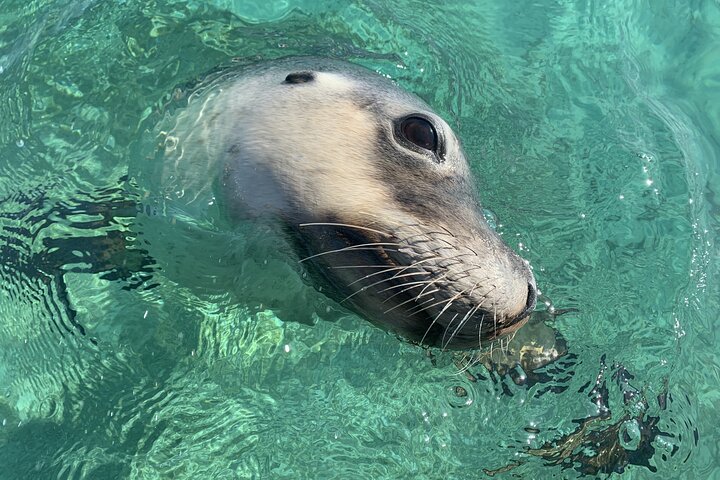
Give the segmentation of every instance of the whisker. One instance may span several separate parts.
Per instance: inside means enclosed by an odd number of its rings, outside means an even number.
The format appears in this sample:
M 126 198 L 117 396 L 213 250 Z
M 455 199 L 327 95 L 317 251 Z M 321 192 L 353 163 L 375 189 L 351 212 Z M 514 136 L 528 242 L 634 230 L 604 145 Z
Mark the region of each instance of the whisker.
M 465 365 L 463 367 L 458 370 L 457 374 L 459 375 L 469 371 L 469 369 L 477 365 L 481 362 L 481 359 L 479 355 L 472 355 L 471 357 L 470 355 L 470 360 L 466 361 Z
M 428 243 L 431 241 L 439 241 L 444 243 L 448 246 L 434 247 L 437 249 L 452 249 L 457 250 L 458 246 L 446 240 L 442 237 L 437 235 L 444 235 L 440 232 L 428 231 L 425 231 L 405 237 L 402 237 L 400 240 L 404 242 L 408 242 L 409 240 L 418 237 L 422 237 L 426 239 L 420 240 L 418 244 Z
M 389 237 L 393 236 L 385 232 L 367 227 L 357 225 L 341 223 L 319 222 L 313 222 L 311 223 L 305 223 L 299 224 L 299 227 L 320 226 L 335 226 L 353 228 L 372 232 Z
M 506 337 L 505 342 L 504 351 L 504 355 L 507 357 L 509 353 L 509 347 L 510 339 Z M 501 347 L 502 345 L 502 340 L 501 342 Z
M 433 285 L 435 283 L 443 279 L 447 276 L 447 272 L 439 277 L 433 280 L 421 290 L 416 298 L 416 300 L 423 296 L 426 289 Z M 434 290 L 438 292 L 438 289 Z
M 416 298 L 411 298 L 385 311 L 384 314 L 386 314 L 410 302 L 415 301 L 418 299 Z M 429 298 L 426 303 L 435 299 L 431 298 Z M 433 292 L 435 291 L 431 292 L 429 293 L 435 293 Z
M 479 347 L 477 348 L 482 349 L 482 328 L 485 317 L 485 315 L 484 314 L 481 318 L 480 325 L 478 330 L 479 346 Z
M 338 303 L 342 303 L 347 300 L 362 292 L 367 290 L 377 285 L 391 280 L 395 278 L 400 278 L 404 277 L 409 276 L 419 275 L 421 273 L 414 272 L 410 272 L 412 273 L 408 273 L 395 277 L 395 276 L 378 281 L 369 285 L 365 286 L 346 297 Z
M 346 265 L 342 266 L 332 266 L 328 268 L 335 269 L 343 269 L 362 268 L 382 268 L 384 269 L 388 268 L 387 265 Z
M 424 310 L 431 308 L 444 302 L 444 299 L 430 305 L 424 306 L 429 302 L 424 302 L 415 307 L 407 312 L 408 315 L 413 315 L 419 313 Z M 452 300 L 456 299 L 467 291 L 467 288 L 455 295 Z M 438 289 L 436 289 L 431 292 L 425 294 L 421 294 L 416 297 L 416 300 L 421 296 L 438 291 Z M 429 286 L 436 281 L 440 279 L 440 277 L 432 282 L 427 286 Z
M 387 267 L 383 270 L 371 273 L 359 278 L 348 284 L 349 287 L 368 278 L 390 272 L 396 270 L 401 270 L 397 273 L 402 273 L 402 271 L 410 267 L 397 266 L 393 267 L 384 266 Z M 417 274 L 421 274 L 421 272 L 417 272 Z M 395 277 L 390 277 L 393 278 Z
M 388 246 L 398 246 L 399 244 L 394 243 L 378 242 L 373 243 L 369 243 L 365 244 L 353 245 L 346 247 L 334 250 L 327 251 L 312 255 L 299 260 L 301 263 L 314 258 L 329 254 L 335 253 L 339 253 L 344 251 L 363 250 L 375 250 L 375 248 L 363 248 L 365 247 Z M 399 250 L 393 249 L 385 249 L 391 251 L 397 251 Z
M 449 342 L 445 342 L 445 338 L 447 334 L 449 328 L 459 314 L 460 313 L 456 313 L 451 320 L 445 327 L 443 332 L 443 336 L 441 340 L 441 351 L 444 352 L 446 348 L 447 345 L 452 338 L 452 335 L 451 338 L 447 341 Z
M 408 285 L 414 285 L 397 293 L 386 299 L 383 303 L 406 291 L 416 287 L 422 284 L 427 284 L 419 293 L 415 299 L 416 301 L 420 298 L 425 295 L 425 291 L 434 284 L 448 276 L 447 272 L 442 275 L 432 280 L 420 282 L 403 284 L 403 286 Z M 396 288 L 400 288 L 400 286 L 393 286 L 378 292 L 381 293 Z M 437 257 L 433 257 L 417 262 L 414 265 L 427 261 L 431 260 Z M 437 292 L 439 289 L 434 290 L 428 293 L 428 294 Z M 456 257 L 451 257 L 450 261 L 455 258 Z M 408 303 L 407 301 L 402 304 Z
M 427 304 L 428 303 L 432 302 L 436 299 L 433 297 L 429 298 L 423 302 L 419 303 L 416 307 L 413 307 L 413 309 Z M 399 305 L 396 306 L 389 310 L 390 311 L 402 305 L 403 305 L 412 301 L 416 301 L 419 299 L 416 297 L 408 300 Z M 406 316 L 411 316 L 417 313 L 419 313 L 419 310 L 418 312 L 412 313 L 406 312 Z M 428 295 L 435 292 L 429 292 L 423 295 Z
M 476 256 L 475 254 L 471 253 L 459 253 L 448 259 L 449 260 L 461 257 L 470 256 Z M 474 265 L 474 267 L 479 269 L 481 267 Z M 443 248 L 447 248 L 445 247 L 440 247 Z M 457 250 L 457 247 L 454 248 Z
M 397 226 L 412 227 L 427 229 L 421 232 L 416 235 L 424 235 L 428 236 L 435 235 L 447 235 L 454 238 L 455 236 L 444 227 L 441 224 L 440 227 L 443 231 L 442 232 L 435 230 L 429 229 L 430 226 L 424 223 L 419 222 L 411 223 L 402 223 L 391 220 L 385 217 L 382 218 L 375 214 L 368 212 L 362 211 L 358 211 L 359 214 L 379 219 L 387 223 L 391 223 Z M 449 244 L 451 246 L 453 245 L 441 238 L 435 238 Z
M 386 288 L 382 290 L 378 291 L 378 293 L 384 293 L 388 291 L 407 286 L 411 285 L 413 286 L 409 288 L 401 291 L 395 294 L 387 299 L 388 300 L 412 288 L 416 288 L 422 285 L 425 285 L 432 282 L 432 280 L 421 280 L 423 281 L 410 282 L 406 282 L 398 285 L 394 285 Z
M 481 302 L 468 310 L 468 311 L 460 322 L 458 326 L 454 331 L 448 341 L 448 344 L 454 338 L 458 331 L 462 329 L 472 317 L 482 306 L 483 302 Z M 473 292 L 479 283 L 477 281 L 469 293 L 468 296 L 472 295 Z M 481 330 L 478 330 L 479 341 L 481 341 Z M 482 326 L 482 319 L 484 319 L 484 314 L 480 321 Z M 443 349 L 446 347 L 444 345 Z
M 457 272 L 452 272 L 454 277 L 457 279 L 463 278 L 469 276 L 469 272 L 471 272 L 479 269 L 480 268 L 475 265 L 470 265 L 469 267 L 463 270 L 461 270 Z M 452 257 L 453 259 L 456 257 Z
M 420 344 L 422 344 L 423 343 L 427 335 L 430 331 L 439 318 L 445 310 L 443 310 L 436 316 L 426 330 L 426 331 L 422 338 L 421 337 Z M 456 317 L 453 317 L 453 321 L 454 319 Z
M 497 335 L 497 310 L 495 304 L 493 307 L 493 308 L 494 330 L 493 335 Z
M 443 351 L 444 352 L 446 348 L 449 344 L 453 337 L 453 333 L 451 335 L 447 342 L 444 342 L 445 337 L 450 327 L 455 320 L 459 314 L 460 313 L 456 313 L 447 325 L 444 330 L 443 334 L 443 338 L 441 341 L 441 351 Z
M 453 332 L 447 342 L 442 348 L 444 350 L 446 346 L 450 343 L 457 333 L 470 319 L 474 313 L 481 308 L 482 304 L 481 303 L 469 309 L 461 320 L 458 326 Z
M 374 223 L 381 221 L 385 223 L 390 223 L 396 226 L 413 227 L 421 227 L 425 228 L 429 226 L 425 224 L 417 222 L 410 222 L 412 223 L 394 221 L 387 217 L 381 217 L 376 214 L 364 211 L 359 211 L 357 214 L 364 215 L 378 219 L 377 221 L 373 222 Z
M 459 292 L 448 300 L 436 318 L 436 319 L 440 317 L 452 304 L 455 300 L 461 296 L 465 291 L 464 289 L 463 291 Z M 452 323 L 459 313 L 453 317 L 453 318 L 448 325 L 448 328 L 451 323 Z M 447 326 L 444 331 L 443 338 L 442 340 L 444 341 L 445 335 L 447 332 Z M 427 307 L 425 308 L 429 308 L 431 307 Z M 444 352 L 444 347 L 443 350 Z
M 442 230 L 447 234 L 454 238 L 455 238 L 455 235 L 451 232 L 446 229 L 443 225 L 439 225 Z
M 395 305 L 389 304 L 386 314 L 403 307 L 406 316 L 416 315 L 441 306 L 419 342 L 423 343 L 443 315 L 450 313 L 457 300 L 472 301 L 475 305 L 467 309 L 466 313 L 455 313 L 447 324 L 440 322 L 445 326 L 440 345 L 444 352 L 463 329 L 478 328 L 478 347 L 482 349 L 482 339 L 495 338 L 498 333 L 498 323 L 502 324 L 502 318 L 498 318 L 498 306 L 493 305 L 492 333 L 483 331 L 485 317 L 490 318 L 490 314 L 485 311 L 479 321 L 473 321 L 485 303 L 493 304 L 487 299 L 496 286 L 484 292 L 481 284 L 489 281 L 487 274 L 474 260 L 464 258 L 477 257 L 477 253 L 463 243 L 462 237 L 457 237 L 447 228 L 441 224 L 431 224 L 384 218 L 374 213 L 359 211 L 362 225 L 336 222 L 311 222 L 299 224 L 300 228 L 321 227 L 341 227 L 374 233 L 385 241 L 352 245 L 311 255 L 299 261 L 304 262 L 321 256 L 358 250 L 401 252 L 408 256 L 408 260 L 418 259 L 407 266 L 390 263 L 378 265 L 345 265 L 327 266 L 334 269 L 367 269 L 372 271 L 347 272 L 351 280 L 347 287 L 356 286 L 357 290 L 339 302 L 345 302 L 362 292 L 372 288 L 373 294 L 388 295 L 381 303 L 385 304 L 406 293 L 409 298 Z M 472 282 L 472 286 L 444 299 L 439 299 L 434 294 L 449 286 L 451 290 Z M 481 357 L 466 357 L 461 373 L 482 361 Z M 508 354 L 510 337 L 506 343 L 500 338 L 500 348 Z M 496 342 L 491 341 L 490 352 L 491 356 Z M 389 281 L 395 284 L 381 286 Z
M 385 272 L 394 270 L 399 269 L 400 271 L 395 275 L 390 278 L 396 278 L 399 274 L 408 269 L 415 267 L 420 264 L 438 257 L 432 257 L 426 259 L 415 262 L 407 266 L 403 266 L 391 267 L 385 270 L 379 272 L 375 272 L 359 279 L 350 284 L 351 285 L 369 277 L 381 274 Z M 421 270 L 416 274 L 430 274 L 430 272 L 425 272 Z
M 470 297 L 473 293 L 475 289 L 479 284 L 480 283 L 479 281 L 475 283 L 473 287 L 470 291 L 467 296 Z
M 398 286 L 394 286 L 384 290 L 387 291 L 391 289 L 398 288 L 403 286 L 412 285 L 392 295 L 383 301 L 383 304 L 390 300 L 412 289 L 417 288 L 421 286 L 432 282 L 430 281 L 425 281 L 423 282 L 409 282 Z M 440 290 L 438 288 L 434 290 L 427 293 L 429 294 L 434 293 Z M 417 300 L 417 297 L 413 299 L 413 300 Z
M 447 301 L 443 299 L 434 303 L 423 308 L 416 312 L 409 311 L 407 315 L 412 315 L 418 313 L 423 310 L 439 305 Z M 453 300 L 457 299 L 459 294 L 457 294 L 450 299 Z M 422 305 L 422 304 L 418 306 L 418 307 Z

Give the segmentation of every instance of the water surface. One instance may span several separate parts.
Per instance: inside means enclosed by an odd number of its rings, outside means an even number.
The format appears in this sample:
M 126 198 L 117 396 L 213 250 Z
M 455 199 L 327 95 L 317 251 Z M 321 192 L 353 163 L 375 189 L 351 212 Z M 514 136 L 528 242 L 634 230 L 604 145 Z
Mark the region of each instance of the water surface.
M 0 461 L 4 478 L 480 478 L 497 470 L 527 478 L 595 477 L 592 458 L 614 444 L 614 461 L 596 463 L 597 469 L 622 470 L 626 478 L 720 478 L 718 420 L 720 370 L 717 340 L 720 113 L 720 4 L 710 0 L 679 2 L 630 1 L 452 2 L 222 1 L 211 2 L 57 1 L 3 2 L 0 24 Z M 498 230 L 533 266 L 541 290 L 557 307 L 574 309 L 551 324 L 567 342 L 568 354 L 531 387 L 473 366 L 480 381 L 470 382 L 445 354 L 431 362 L 423 352 L 351 315 L 310 325 L 247 306 L 230 289 L 206 291 L 154 270 L 129 250 L 142 249 L 124 179 L 139 139 L 175 98 L 219 65 L 243 64 L 295 54 L 329 56 L 363 64 L 421 96 L 448 120 L 464 142 L 484 205 L 497 216 Z M 268 278 L 260 259 L 239 259 L 249 280 L 271 285 L 321 314 L 327 305 L 298 279 Z M 102 260 L 91 237 L 109 238 Z M 572 449 L 571 438 L 594 441 Z M 572 437 L 584 424 L 585 436 Z

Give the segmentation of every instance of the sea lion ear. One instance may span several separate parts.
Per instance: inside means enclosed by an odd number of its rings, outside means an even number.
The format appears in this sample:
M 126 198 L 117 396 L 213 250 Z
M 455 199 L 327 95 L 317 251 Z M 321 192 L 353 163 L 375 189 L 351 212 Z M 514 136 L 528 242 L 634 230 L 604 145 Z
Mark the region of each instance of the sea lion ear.
M 300 72 L 294 72 L 287 75 L 283 83 L 290 84 L 294 84 L 307 83 L 313 81 L 315 77 L 314 73 L 309 71 L 302 71 Z

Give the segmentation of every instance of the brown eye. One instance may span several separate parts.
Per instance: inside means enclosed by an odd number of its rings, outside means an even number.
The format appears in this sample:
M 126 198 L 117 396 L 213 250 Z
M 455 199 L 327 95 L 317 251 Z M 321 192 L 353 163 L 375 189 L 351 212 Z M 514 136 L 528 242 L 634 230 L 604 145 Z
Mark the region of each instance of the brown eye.
M 436 152 L 438 145 L 438 137 L 435 129 L 429 121 L 420 117 L 408 117 L 401 122 L 400 129 L 401 133 L 407 140 L 421 148 L 434 152 Z

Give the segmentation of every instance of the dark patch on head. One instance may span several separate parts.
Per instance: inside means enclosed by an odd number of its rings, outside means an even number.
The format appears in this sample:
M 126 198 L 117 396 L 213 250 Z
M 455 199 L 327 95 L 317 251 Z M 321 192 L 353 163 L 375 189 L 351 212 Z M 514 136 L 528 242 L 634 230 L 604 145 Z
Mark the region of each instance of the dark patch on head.
M 294 72 L 287 75 L 283 83 L 290 84 L 294 84 L 307 83 L 313 81 L 315 78 L 314 73 L 309 71 L 303 71 L 299 72 Z

